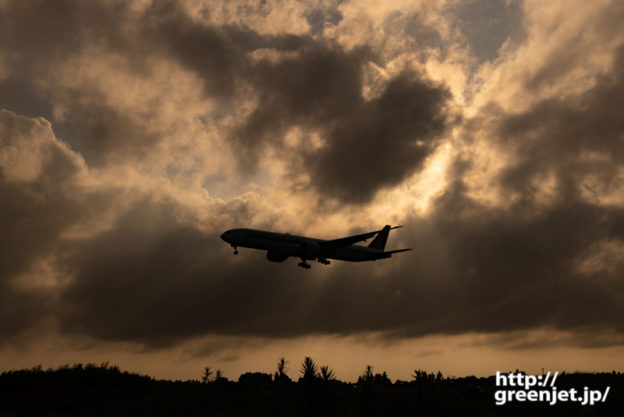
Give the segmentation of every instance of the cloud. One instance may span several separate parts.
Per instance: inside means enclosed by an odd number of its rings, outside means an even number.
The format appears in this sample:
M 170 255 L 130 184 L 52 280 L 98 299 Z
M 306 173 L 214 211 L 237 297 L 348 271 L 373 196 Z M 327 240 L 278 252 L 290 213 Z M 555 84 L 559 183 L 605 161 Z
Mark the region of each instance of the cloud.
M 423 74 L 406 70 L 391 79 L 376 99 L 364 100 L 364 71 L 376 55 L 366 46 L 347 51 L 333 41 L 292 34 L 261 34 L 242 25 L 215 25 L 192 16 L 179 2 L 159 1 L 137 13 L 128 6 L 111 7 L 97 2 L 88 7 L 67 0 L 62 4 L 63 14 L 56 8 L 47 19 L 47 6 L 41 2 L 22 6 L 11 2 L 4 10 L 4 19 L 13 23 L 4 30 L 19 54 L 34 61 L 22 63 L 30 79 L 13 78 L 6 81 L 7 86 L 24 85 L 34 91 L 26 104 L 15 98 L 5 104 L 18 110 L 32 108 L 33 103 L 52 121 L 57 134 L 82 153 L 89 163 L 100 165 L 126 158 L 135 159 L 161 145 L 169 133 L 166 129 L 152 127 L 158 123 L 160 101 L 141 103 L 135 108 L 122 107 L 110 97 L 115 82 L 133 75 L 140 84 L 152 78 L 156 64 L 168 59 L 202 80 L 205 97 L 236 113 L 235 107 L 252 101 L 252 110 L 238 119 L 228 135 L 242 171 L 255 174 L 258 159 L 267 146 L 280 148 L 287 130 L 297 127 L 320 135 L 326 146 L 317 152 L 310 151 L 310 143 L 303 143 L 290 157 L 297 165 L 304 163 L 310 176 L 310 185 L 321 193 L 341 201 L 360 202 L 370 200 L 378 189 L 397 184 L 420 167 L 448 125 L 447 104 L 451 96 L 443 85 L 429 81 Z M 111 53 L 123 57 L 116 67 L 122 73 L 93 74 L 91 60 L 106 68 Z M 40 32 L 23 32 L 17 23 L 27 15 L 46 20 Z M 253 58 L 254 51 L 272 51 L 278 54 L 278 59 Z M 57 25 L 65 29 L 51 38 L 46 35 L 46 28 Z M 38 54 L 39 49 L 55 49 L 58 44 L 64 47 L 48 55 Z M 58 56 L 63 56 L 79 68 L 70 70 Z M 48 76 L 50 66 L 58 68 L 59 76 Z M 49 84 L 45 89 L 35 89 L 35 84 Z M 118 37 L 129 37 L 128 42 L 120 42 Z
M 0 197 L 3 202 L 0 208 L 0 227 L 2 231 L 0 238 L 0 271 L 1 305 L 0 318 L 3 339 L 16 335 L 50 313 L 51 301 L 46 291 L 25 292 L 20 290 L 15 281 L 37 261 L 48 256 L 54 249 L 62 233 L 72 224 L 89 215 L 89 207 L 80 202 L 88 195 L 80 185 L 85 169 L 84 161 L 54 137 L 49 123 L 42 119 L 33 119 L 0 109 Z M 94 205 L 98 200 L 98 195 L 91 195 Z
M 0 110 L 1 146 L 0 161 L 1 183 L 3 199 L 2 212 L 3 229 L 2 240 L 3 276 L 10 276 L 26 266 L 31 258 L 45 251 L 46 247 L 54 244 L 59 235 L 76 217 L 82 215 L 81 211 L 72 212 L 73 192 L 79 191 L 75 184 L 84 167 L 84 162 L 61 142 L 54 137 L 49 124 L 45 120 L 27 118 L 5 110 Z
M 74 0 L 60 0 L 53 4 L 40 0 L 36 0 L 31 2 L 7 1 L 3 3 L 0 17 L 3 21 L 2 36 L 6 42 L 5 46 L 15 50 L 33 52 L 39 55 L 39 59 L 54 60 L 75 52 L 89 42 L 98 41 L 98 35 L 105 33 L 108 40 L 120 33 L 119 20 L 116 19 L 116 12 L 123 11 L 123 7 L 114 8 L 108 7 L 101 1 L 85 3 Z
M 346 202 L 362 202 L 370 200 L 379 189 L 397 184 L 421 167 L 423 161 L 435 148 L 438 140 L 451 123 L 448 106 L 451 96 L 447 89 L 428 80 L 420 74 L 404 71 L 388 82 L 377 97 L 367 100 L 363 96 L 363 71 L 372 57 L 368 49 L 358 49 L 347 52 L 340 48 L 321 44 L 303 51 L 293 58 L 286 58 L 276 63 L 263 61 L 254 66 L 254 81 L 260 91 L 259 104 L 233 136 L 246 163 L 250 161 L 247 152 L 258 155 L 258 149 L 267 142 L 280 149 L 287 130 L 297 127 L 302 128 L 306 133 L 302 142 L 289 157 L 294 161 L 294 176 L 302 163 L 310 177 L 310 183 L 320 194 Z M 312 133 L 319 133 L 322 144 L 319 149 L 312 141 Z
M 578 51 L 568 51 L 572 29 L 556 31 L 543 50 L 539 44 L 549 32 L 546 18 L 532 7 L 495 9 L 491 44 L 463 26 L 454 33 L 452 21 L 478 18 L 430 6 L 399 13 L 389 5 L 367 17 L 350 4 L 325 4 L 315 12 L 293 6 L 290 12 L 258 6 L 244 9 L 250 24 L 194 2 L 58 2 L 2 2 L 2 57 L 8 57 L 0 83 L 10 91 L 1 98 L 0 128 L 0 224 L 0 294 L 3 336 L 11 338 L 50 316 L 63 334 L 165 347 L 208 334 L 269 337 L 380 332 L 391 338 L 443 333 L 512 332 L 546 327 L 583 334 L 601 331 L 619 341 L 624 262 L 619 254 L 624 245 L 622 145 L 623 49 L 603 40 L 615 29 L 610 19 L 602 30 L 592 30 Z M 264 252 L 244 251 L 236 258 L 217 236 L 227 227 L 244 226 L 285 230 L 294 224 L 305 234 L 341 234 L 382 221 L 375 213 L 406 222 L 406 228 L 393 233 L 389 244 L 415 250 L 375 264 L 333 264 L 303 272 L 292 263 L 267 263 Z M 432 196 L 427 210 L 412 210 L 422 197 L 414 186 L 426 165 L 435 175 L 440 192 Z M 573 54 L 575 66 L 559 80 L 557 62 L 544 60 L 547 50 Z M 464 72 L 449 86 L 431 62 Z M 303 21 L 300 31 L 267 29 L 263 13 L 286 28 Z M 528 32 L 512 41 L 503 22 L 513 22 Z M 472 53 L 485 63 L 473 75 L 465 64 Z M 47 285 L 24 285 L 39 270 Z M 578 58 L 585 50 L 593 57 L 587 69 Z M 596 23 L 607 13 L 602 8 L 587 18 Z M 448 158 L 435 159 L 443 144 Z M 365 28 L 380 29 L 367 38 Z M 37 30 L 24 30 L 28 19 Z
M 349 202 L 362 202 L 370 199 L 377 190 L 398 184 L 421 167 L 424 161 L 435 149 L 439 139 L 451 122 L 445 108 L 450 96 L 448 90 L 407 74 L 403 74 L 390 82 L 379 97 L 368 102 L 360 103 L 346 119 L 332 125 L 326 145 L 307 157 L 312 180 L 321 194 L 339 198 Z
M 497 132 L 503 143 L 514 148 L 515 161 L 506 167 L 502 180 L 505 186 L 516 191 L 525 190 L 536 176 L 549 172 L 554 172 L 558 182 L 558 188 L 563 192 L 566 185 L 572 188 L 569 192 L 579 192 L 579 186 L 589 174 L 598 175 L 600 184 L 609 188 L 622 166 L 622 160 L 624 123 L 617 110 L 617 103 L 624 101 L 624 46 L 616 52 L 613 72 L 599 78 L 594 87 L 579 96 L 562 99 L 549 99 L 538 102 L 527 111 L 507 117 L 503 120 Z
M 241 257 L 232 259 L 230 252 L 216 234 L 206 234 L 180 223 L 171 215 L 175 208 L 170 201 L 156 202 L 145 200 L 139 201 L 120 217 L 114 227 L 77 247 L 68 247 L 68 266 L 75 278 L 63 294 L 62 330 L 109 340 L 130 340 L 152 345 L 168 345 L 192 337 L 213 333 L 251 335 L 289 335 L 297 332 L 299 308 L 304 305 L 299 298 L 309 293 L 314 284 L 310 277 L 293 280 L 292 271 L 266 261 L 264 254 L 255 257 L 248 251 L 246 262 L 235 262 Z
M 232 258 L 215 235 L 205 235 L 170 220 L 171 207 L 144 202 L 126 214 L 114 228 L 73 252 L 76 281 L 65 294 L 65 304 L 72 306 L 64 320 L 65 330 L 82 332 L 108 340 L 130 340 L 150 344 L 167 344 L 204 334 L 249 335 L 268 337 L 291 337 L 317 333 L 350 334 L 379 330 L 391 338 L 468 332 L 506 332 L 546 327 L 559 330 L 587 332 L 597 331 L 622 332 L 619 280 L 624 262 L 609 272 L 581 272 L 575 262 L 584 256 L 589 242 L 598 242 L 606 237 L 623 239 L 618 221 L 624 213 L 621 209 L 602 208 L 580 201 L 564 201 L 538 213 L 521 201 L 508 210 L 489 208 L 468 197 L 460 182 L 437 200 L 431 217 L 409 221 L 407 228 L 393 234 L 390 244 L 415 248 L 411 254 L 373 265 L 331 265 L 332 269 L 304 271 L 294 267 L 294 261 L 283 264 L 267 263 L 263 254 L 247 250 Z
M 452 5 L 446 11 L 466 40 L 469 47 L 479 61 L 493 60 L 499 56 L 499 50 L 506 43 L 519 43 L 525 39 L 526 33 L 524 28 L 522 4 L 518 1 L 494 2 L 471 0 Z

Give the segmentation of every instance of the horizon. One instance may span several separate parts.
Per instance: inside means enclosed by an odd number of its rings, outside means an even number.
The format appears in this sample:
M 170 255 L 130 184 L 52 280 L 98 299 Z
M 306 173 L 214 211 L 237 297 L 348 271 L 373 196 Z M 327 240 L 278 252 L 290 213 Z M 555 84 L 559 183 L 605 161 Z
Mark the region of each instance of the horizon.
M 279 377 L 287 376 L 290 381 L 294 383 L 301 382 L 311 375 L 302 368 L 308 364 L 308 359 L 316 371 L 314 375 L 315 378 L 331 380 L 349 384 L 358 384 L 362 378 L 381 376 L 388 381 L 394 384 L 402 382 L 414 382 L 421 376 L 447 380 L 476 378 L 483 379 L 507 377 L 511 375 L 542 376 L 548 375 L 544 369 L 543 373 L 533 374 L 520 369 L 510 370 L 502 372 L 498 371 L 494 374 L 485 376 L 467 375 L 462 376 L 450 375 L 445 375 L 440 372 L 431 372 L 421 369 L 414 369 L 409 379 L 392 378 L 384 371 L 378 372 L 371 366 L 366 366 L 356 380 L 342 380 L 335 375 L 333 368 L 326 366 L 326 376 L 319 370 L 320 366 L 311 357 L 305 357 L 299 370 L 299 377 L 294 377 L 285 372 L 280 372 L 278 367 L 272 372 L 252 371 L 245 371 L 237 377 L 229 378 L 223 375 L 220 369 L 205 367 L 202 377 L 182 380 L 166 378 L 157 378 L 145 373 L 125 370 L 114 363 L 105 362 L 99 363 L 76 363 L 46 368 L 40 365 L 27 368 L 14 369 L 0 372 L 0 376 L 22 373 L 51 373 L 68 370 L 88 371 L 90 369 L 96 369 L 148 378 L 154 381 L 177 382 L 193 382 L 212 383 L 220 381 L 240 382 L 242 376 L 252 374 L 261 374 L 269 377 L 273 382 L 277 382 Z M 570 372 L 566 371 L 556 372 L 557 377 L 569 375 L 622 375 L 621 371 L 608 371 L 592 372 L 576 371 Z M 556 375 L 551 371 L 549 375 Z
M 22 353 L 10 353 L 5 349 L 0 356 L 4 359 L 3 371 L 31 368 L 40 365 L 45 369 L 78 363 L 111 363 L 126 371 L 144 374 L 157 379 L 180 380 L 190 380 L 199 379 L 205 366 L 222 371 L 224 377 L 234 381 L 245 372 L 275 373 L 279 358 L 284 357 L 287 362 L 287 374 L 295 380 L 299 372 L 299 366 L 305 357 L 309 356 L 320 366 L 326 365 L 335 371 L 338 378 L 347 382 L 355 382 L 369 364 L 376 373 L 386 372 L 391 380 L 410 380 L 414 369 L 421 369 L 431 373 L 441 372 L 445 377 L 488 376 L 494 375 L 496 371 L 505 372 L 518 370 L 537 375 L 543 371 L 576 372 L 603 372 L 620 371 L 623 367 L 620 347 L 593 348 L 589 350 L 598 360 L 582 363 L 589 349 L 555 346 L 539 351 L 532 347 L 501 347 L 500 342 L 492 342 L 486 349 L 469 345 L 477 338 L 486 344 L 491 335 L 465 335 L 459 338 L 444 336 L 421 339 L 413 360 L 403 363 L 404 357 L 409 357 L 413 348 L 409 341 L 402 341 L 398 347 L 370 336 L 364 343 L 361 335 L 349 342 L 348 338 L 308 337 L 301 341 L 257 341 L 254 349 L 232 349 L 239 341 L 231 340 L 215 353 L 207 354 L 201 351 L 215 342 L 210 337 L 172 349 L 152 352 L 142 351 L 140 347 L 103 346 L 73 349 L 56 341 L 49 347 L 49 351 L 30 351 L 28 355 Z M 388 359 L 388 354 L 396 354 L 399 360 Z M 448 347 L 436 353 L 432 347 Z M 576 361 L 576 365 L 566 366 L 571 360 Z M 285 353 L 274 357 L 270 356 L 281 351 Z M 239 354 L 244 355 L 244 359 L 234 357 Z M 476 360 L 483 355 L 488 359 Z M 54 357 L 43 362 L 49 355 Z M 558 360 L 551 359 L 556 355 Z

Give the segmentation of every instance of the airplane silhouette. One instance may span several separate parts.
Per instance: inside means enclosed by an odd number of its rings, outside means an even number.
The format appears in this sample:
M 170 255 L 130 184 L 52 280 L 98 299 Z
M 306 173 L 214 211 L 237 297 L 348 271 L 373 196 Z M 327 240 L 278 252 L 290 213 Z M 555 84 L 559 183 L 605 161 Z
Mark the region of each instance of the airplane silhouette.
M 283 262 L 289 257 L 298 257 L 302 261 L 297 265 L 305 269 L 311 268 L 305 260 L 313 260 L 326 265 L 330 263 L 329 259 L 333 259 L 353 262 L 372 261 L 385 258 L 390 258 L 393 253 L 404 252 L 412 249 L 403 249 L 388 251 L 384 251 L 388 235 L 390 230 L 402 227 L 386 225 L 383 229 L 338 239 L 326 240 L 251 229 L 232 229 L 222 233 L 221 238 L 234 248 L 234 255 L 238 254 L 238 246 L 256 249 L 267 250 L 267 260 L 274 262 Z M 375 239 L 367 246 L 355 245 L 355 243 L 367 240 L 375 235 Z

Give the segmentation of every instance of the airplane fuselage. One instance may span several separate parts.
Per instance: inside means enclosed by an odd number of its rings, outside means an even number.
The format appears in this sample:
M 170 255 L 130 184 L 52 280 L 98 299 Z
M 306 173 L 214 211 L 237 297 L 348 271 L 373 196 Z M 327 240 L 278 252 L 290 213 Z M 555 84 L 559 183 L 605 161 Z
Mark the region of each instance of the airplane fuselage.
M 243 247 L 267 251 L 267 259 L 274 262 L 282 262 L 291 257 L 301 258 L 300 266 L 307 269 L 310 267 L 305 260 L 315 260 L 324 264 L 329 264 L 329 259 L 333 259 L 352 262 L 369 261 L 391 257 L 392 253 L 405 251 L 410 249 L 404 249 L 386 252 L 384 248 L 388 233 L 393 227 L 387 225 L 383 229 L 358 235 L 331 240 L 326 240 L 294 235 L 283 233 L 279 233 L 250 229 L 231 229 L 222 234 L 221 238 L 234 248 L 234 253 L 238 254 L 238 247 Z M 372 237 L 376 238 L 367 246 L 361 246 L 354 243 L 366 240 Z
M 221 235 L 222 239 L 234 246 L 271 251 L 278 254 L 284 254 L 291 257 L 296 257 L 308 260 L 327 259 L 327 258 L 353 262 L 367 261 L 391 257 L 382 250 L 356 245 L 352 245 L 341 247 L 323 247 L 322 243 L 327 241 L 321 239 L 250 229 L 232 229 Z

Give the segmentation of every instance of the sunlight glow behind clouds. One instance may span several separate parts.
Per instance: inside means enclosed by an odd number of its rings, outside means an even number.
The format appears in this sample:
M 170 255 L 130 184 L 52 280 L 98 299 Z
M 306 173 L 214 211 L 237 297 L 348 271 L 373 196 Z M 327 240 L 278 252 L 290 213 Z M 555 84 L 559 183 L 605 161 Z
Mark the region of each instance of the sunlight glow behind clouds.
M 174 348 L 202 335 L 297 338 L 292 351 L 337 346 L 341 352 L 367 343 L 340 338 L 372 331 L 409 338 L 448 333 L 474 341 L 474 333 L 501 334 L 550 328 L 572 335 L 594 325 L 606 345 L 621 345 L 621 284 L 614 278 L 624 270 L 620 255 L 623 232 L 622 153 L 624 128 L 616 111 L 624 96 L 624 35 L 620 29 L 624 8 L 620 2 L 506 2 L 488 9 L 481 1 L 449 2 L 308 2 L 100 1 L 18 2 L 0 2 L 0 67 L 1 107 L 0 176 L 5 233 L 0 266 L 0 323 L 4 344 L 20 345 L 47 316 L 61 337 Z M 392 235 L 392 245 L 414 247 L 414 253 L 382 263 L 315 268 L 303 278 L 292 264 L 266 265 L 263 254 L 246 253 L 234 260 L 217 236 L 228 227 L 255 227 L 329 238 L 378 228 L 387 223 L 410 226 Z M 525 317 L 516 313 L 522 303 L 535 303 L 535 311 Z M 24 19 L 40 19 L 38 30 L 24 30 Z M 563 343 L 575 347 L 582 338 L 569 337 Z M 281 356 L 271 347 L 258 357 Z M 323 342 L 301 342 L 322 333 Z M 231 315 L 221 320 L 214 319 L 225 310 Z M 335 361 L 348 361 L 337 352 Z

